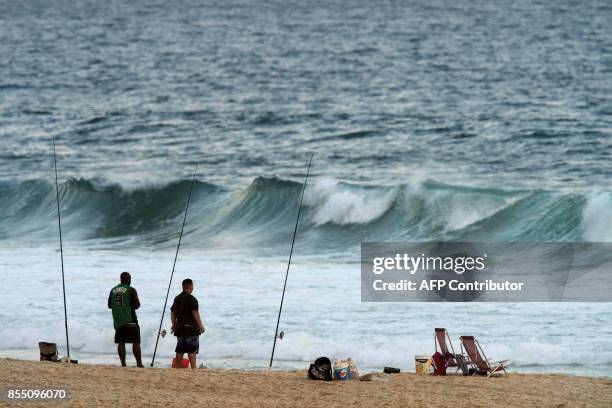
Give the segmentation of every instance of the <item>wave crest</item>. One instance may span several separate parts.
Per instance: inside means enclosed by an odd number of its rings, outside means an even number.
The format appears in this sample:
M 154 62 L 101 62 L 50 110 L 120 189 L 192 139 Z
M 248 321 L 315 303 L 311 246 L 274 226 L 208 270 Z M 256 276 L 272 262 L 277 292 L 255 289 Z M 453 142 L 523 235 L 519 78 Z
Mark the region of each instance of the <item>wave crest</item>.
M 612 239 L 612 203 L 609 192 L 579 194 L 539 190 L 515 191 L 449 185 L 426 179 L 392 186 L 352 184 L 330 179 L 315 179 L 306 189 L 299 244 L 314 250 L 356 247 L 361 241 L 426 240 L 521 241 L 606 241 Z M 164 185 L 129 188 L 97 180 L 71 179 L 60 185 L 63 221 L 67 238 L 86 242 L 90 240 L 137 245 L 169 245 L 177 236 L 191 180 L 180 180 Z M 233 245 L 264 247 L 286 244 L 292 233 L 302 185 L 296 181 L 259 177 L 244 189 L 231 190 L 201 181 L 196 183 L 185 234 L 192 237 L 185 244 L 197 247 L 215 247 Z M 15 240 L 37 242 L 56 236 L 55 192 L 51 183 L 40 179 L 22 182 L 0 181 L 0 240 Z

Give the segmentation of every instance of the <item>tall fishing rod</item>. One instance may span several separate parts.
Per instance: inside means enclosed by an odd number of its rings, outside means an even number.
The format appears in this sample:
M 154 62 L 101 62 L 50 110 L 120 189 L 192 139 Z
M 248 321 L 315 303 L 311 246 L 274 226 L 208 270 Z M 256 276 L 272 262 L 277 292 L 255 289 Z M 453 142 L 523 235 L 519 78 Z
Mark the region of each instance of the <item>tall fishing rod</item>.
M 296 222 L 293 234 L 291 246 L 285 278 L 281 300 L 279 310 L 276 326 L 273 346 L 270 361 L 269 368 L 272 367 L 275 349 L 276 341 L 278 337 L 278 332 L 284 299 L 287 283 L 288 275 L 291 263 L 292 256 L 294 245 L 299 223 L 300 215 L 302 207 L 305 189 L 306 187 L 313 157 L 314 154 L 311 154 L 304 183 L 302 188 L 300 200 L 297 215 Z
M 60 251 L 61 267 L 62 285 L 63 295 L 64 317 L 67 353 L 68 360 L 70 363 L 69 333 L 68 335 L 67 305 L 66 302 L 65 279 L 64 268 L 63 245 L 62 236 L 61 221 L 60 202 L 57 167 L 56 150 L 55 140 L 54 136 L 52 137 L 53 147 L 54 166 L 55 176 L 56 198 L 57 207 L 58 223 L 59 235 Z
M 173 264 L 170 278 L 161 318 L 156 340 L 154 351 L 151 363 L 151 367 L 153 367 L 157 349 L 160 335 L 161 334 L 162 326 L 170 290 L 177 260 L 181 243 L 183 233 L 188 211 L 194 185 L 198 168 L 198 165 L 196 164 L 189 192 L 185 209 L 184 217 L 181 228 L 177 247 Z

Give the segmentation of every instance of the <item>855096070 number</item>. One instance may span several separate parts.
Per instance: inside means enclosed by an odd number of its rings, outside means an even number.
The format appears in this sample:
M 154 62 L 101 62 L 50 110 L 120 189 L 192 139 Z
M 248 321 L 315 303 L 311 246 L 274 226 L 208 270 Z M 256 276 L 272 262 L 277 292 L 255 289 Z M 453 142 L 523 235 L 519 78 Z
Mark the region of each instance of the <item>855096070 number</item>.
M 68 391 L 65 389 L 35 389 L 13 388 L 8 388 L 3 390 L 1 399 L 8 400 L 47 400 L 68 399 Z

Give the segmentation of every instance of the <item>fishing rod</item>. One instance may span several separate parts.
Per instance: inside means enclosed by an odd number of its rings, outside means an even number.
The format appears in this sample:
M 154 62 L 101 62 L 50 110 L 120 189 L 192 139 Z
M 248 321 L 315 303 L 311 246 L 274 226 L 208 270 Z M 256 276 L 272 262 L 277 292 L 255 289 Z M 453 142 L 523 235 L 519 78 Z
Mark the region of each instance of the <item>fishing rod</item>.
M 281 300 L 280 304 L 275 333 L 273 346 L 270 361 L 269 368 L 272 367 L 275 349 L 276 341 L 279 336 L 278 332 L 284 299 L 287 283 L 288 275 L 291 263 L 292 256 L 294 245 L 299 223 L 300 215 L 302 207 L 305 189 L 306 187 L 313 157 L 314 154 L 311 154 L 304 183 L 302 189 L 301 194 L 300 201 L 297 214 L 296 222 L 293 234 L 291 246 L 285 278 Z M 282 337 L 282 331 L 281 333 L 281 339 Z
M 64 266 L 63 247 L 62 234 L 61 223 L 60 200 L 59 193 L 58 176 L 57 167 L 56 150 L 55 139 L 52 135 L 53 151 L 55 176 L 56 198 L 57 207 L 58 223 L 59 234 L 60 252 L 61 265 L 62 285 L 63 295 L 64 317 L 67 353 L 68 362 L 72 361 L 70 359 L 69 336 L 68 331 L 67 308 L 66 300 L 65 281 Z
M 158 332 L 151 364 L 150 366 L 153 367 L 157 349 L 160 335 L 162 330 L 162 326 L 170 290 L 177 260 L 181 243 L 183 233 L 188 211 L 194 185 L 198 168 L 198 165 L 196 164 L 189 192 L 185 209 L 184 217 L 181 228 L 177 247 L 173 264 L 170 278 L 166 295 Z

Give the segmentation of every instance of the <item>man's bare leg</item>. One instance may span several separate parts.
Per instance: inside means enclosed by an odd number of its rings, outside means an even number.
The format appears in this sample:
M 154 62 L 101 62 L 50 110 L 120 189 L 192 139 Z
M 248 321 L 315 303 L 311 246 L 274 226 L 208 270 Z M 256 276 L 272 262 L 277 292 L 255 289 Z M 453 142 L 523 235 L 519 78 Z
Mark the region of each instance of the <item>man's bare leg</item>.
M 188 353 L 188 360 L 189 358 L 190 365 L 192 369 L 196 369 L 196 354 L 194 353 Z
M 144 368 L 144 365 L 142 363 L 141 354 L 141 350 L 140 343 L 133 343 L 132 350 L 137 363 L 137 367 L 142 368 Z
M 178 369 L 183 368 L 182 363 L 183 358 L 184 354 L 185 353 L 176 353 L 176 365 Z
M 126 366 L 126 352 L 125 343 L 119 343 L 117 347 L 119 357 L 121 362 L 121 366 L 124 367 Z

